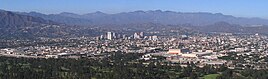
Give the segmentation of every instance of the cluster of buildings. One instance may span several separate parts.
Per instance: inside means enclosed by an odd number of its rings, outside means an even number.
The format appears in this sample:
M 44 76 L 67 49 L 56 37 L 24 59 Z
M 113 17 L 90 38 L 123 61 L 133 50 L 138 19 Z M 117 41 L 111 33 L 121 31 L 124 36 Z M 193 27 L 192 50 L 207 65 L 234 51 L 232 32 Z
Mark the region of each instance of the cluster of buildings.
M 101 35 L 98 37 L 96 38 L 99 40 L 103 40 L 108 39 L 108 40 L 123 39 L 130 39 L 128 40 L 133 39 L 143 39 L 154 40 L 158 40 L 158 36 L 156 35 L 149 36 L 145 36 L 143 32 L 136 32 L 132 35 L 120 34 L 118 34 L 114 32 L 107 32 L 106 35 Z
M 113 32 L 108 32 L 104 35 L 102 35 L 95 37 L 83 37 L 62 39 L 62 38 L 42 40 L 42 43 L 48 43 L 43 45 L 39 44 L 30 46 L 22 46 L 10 48 L 4 48 L 0 49 L 0 55 L 13 56 L 33 57 L 50 58 L 71 58 L 90 57 L 97 58 L 106 57 L 111 52 L 136 53 L 142 53 L 145 55 L 140 58 L 146 60 L 157 59 L 153 56 L 162 56 L 166 58 L 165 60 L 166 62 L 177 63 L 182 64 L 193 63 L 199 66 L 210 65 L 225 65 L 231 68 L 244 68 L 263 69 L 268 68 L 268 51 L 267 49 L 268 45 L 268 41 L 267 36 L 257 35 L 243 35 L 221 34 L 216 34 L 206 35 L 202 34 L 192 35 L 166 36 L 147 35 L 142 32 L 137 32 L 131 35 L 117 34 Z
M 218 57 L 220 57 L 224 56 L 224 54 L 218 53 L 211 50 L 200 50 L 197 52 L 192 52 L 191 50 L 187 49 L 169 49 L 169 50 L 165 52 L 151 53 L 146 54 L 141 57 L 141 59 L 147 60 L 154 59 L 154 56 L 162 56 L 166 58 L 166 61 L 173 63 L 177 63 L 181 65 L 182 66 L 184 66 L 190 63 L 193 63 L 200 67 L 202 67 L 206 65 L 220 66 L 225 65 L 228 63 L 226 60 L 219 59 Z
M 206 35 L 202 36 L 202 35 L 191 36 L 187 38 L 184 38 L 188 36 L 180 36 L 183 37 L 179 39 L 175 38 L 170 38 L 170 39 L 166 41 L 168 48 L 165 52 L 159 52 L 158 54 L 154 53 L 150 53 L 143 56 L 142 59 L 148 60 L 153 59 L 155 55 L 158 56 L 164 56 L 168 62 L 183 64 L 195 63 L 196 65 L 201 67 L 205 65 L 214 65 L 218 66 L 220 65 L 224 65 L 231 69 L 235 68 L 242 69 L 248 68 L 255 69 L 266 69 L 268 68 L 267 64 L 268 58 L 268 52 L 267 48 L 268 44 L 267 36 L 262 36 L 257 34 L 253 35 L 233 35 L 228 33 L 228 34 Z
M 206 50 L 204 51 L 200 50 L 197 52 L 190 52 L 190 50 L 186 49 L 170 49 L 167 53 L 171 55 L 167 57 L 167 61 L 168 60 L 174 63 L 186 64 L 189 63 L 194 63 L 200 66 L 209 65 L 223 65 L 227 63 L 227 61 L 225 60 L 223 60 L 217 58 L 222 56 L 222 54 L 215 52 L 214 52 L 211 50 Z

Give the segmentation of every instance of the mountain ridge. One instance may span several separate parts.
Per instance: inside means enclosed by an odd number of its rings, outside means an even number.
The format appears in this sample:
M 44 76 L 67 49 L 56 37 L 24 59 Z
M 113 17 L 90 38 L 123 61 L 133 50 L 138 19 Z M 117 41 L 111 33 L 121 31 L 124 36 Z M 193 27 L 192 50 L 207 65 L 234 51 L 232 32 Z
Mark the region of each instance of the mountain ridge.
M 208 25 L 218 22 L 223 22 L 221 21 L 227 22 L 231 24 L 248 25 L 268 25 L 268 21 L 267 19 L 257 18 L 251 18 L 237 17 L 230 15 L 225 15 L 221 13 L 198 12 L 176 12 L 172 11 L 152 10 L 145 11 L 139 10 L 136 11 L 128 12 L 124 12 L 112 14 L 109 14 L 98 11 L 93 13 L 81 14 L 82 15 L 72 13 L 70 13 L 74 15 L 68 15 L 60 13 L 58 14 L 50 14 L 45 16 L 47 17 L 42 16 L 39 16 L 47 20 L 51 20 L 57 22 L 75 25 L 88 25 L 109 24 L 119 24 L 140 23 L 146 23 L 153 22 L 151 23 L 171 24 L 185 24 L 189 23 L 197 26 L 201 26 Z M 54 20 L 50 18 L 46 18 L 46 17 L 63 18 L 67 18 L 71 21 L 61 22 L 65 20 L 67 19 L 62 19 L 62 21 Z M 36 16 L 29 13 L 24 13 L 25 15 Z M 79 20 L 82 23 L 77 23 L 76 24 L 77 20 Z M 85 23 L 82 22 L 86 21 L 85 22 Z
M 121 30 L 130 29 L 138 31 L 149 31 L 162 30 L 164 29 L 169 30 L 174 28 L 182 30 L 180 31 L 194 30 L 199 31 L 204 33 L 213 32 L 219 32 L 242 33 L 259 33 L 268 34 L 268 25 L 257 25 L 259 24 L 248 26 L 242 25 L 225 22 L 226 21 L 211 22 L 211 24 L 205 25 L 193 25 L 192 23 L 174 24 L 163 24 L 157 22 L 162 22 L 162 20 L 158 21 L 160 19 L 154 19 L 155 18 L 166 18 L 162 16 L 156 16 L 155 15 L 161 14 L 167 15 L 174 14 L 178 14 L 174 12 L 160 11 L 147 11 L 151 14 L 154 13 L 154 15 L 144 16 L 149 13 L 142 11 L 137 11 L 130 13 L 112 14 L 108 14 L 97 12 L 91 14 L 80 15 L 82 16 L 88 15 L 86 17 L 82 17 L 87 21 L 91 21 L 86 27 L 74 25 L 69 25 L 64 23 L 60 23 L 49 20 L 54 17 L 58 18 L 56 20 L 66 20 L 66 18 L 72 21 L 76 18 L 76 19 L 81 20 L 79 15 L 72 17 L 77 14 L 68 13 L 52 14 L 47 15 L 36 12 L 22 13 L 7 11 L 0 10 L 0 38 L 25 38 L 48 37 L 64 37 L 89 36 L 96 35 L 101 32 L 90 28 L 95 28 L 105 30 Z M 122 22 L 129 21 L 125 24 L 117 23 L 112 24 L 106 23 L 93 25 L 92 22 L 102 21 L 112 20 L 112 22 L 119 22 L 123 19 L 125 19 L 129 14 L 131 18 Z M 156 20 L 152 22 L 140 20 L 144 18 L 151 20 Z M 207 15 L 211 15 L 211 13 L 195 13 L 198 14 Z M 167 17 L 165 22 L 171 21 Z M 221 15 L 223 14 L 217 13 L 212 15 Z M 234 16 L 227 16 L 232 18 Z M 93 18 L 95 20 L 89 20 Z M 149 17 L 154 16 L 154 18 Z M 107 19 L 105 20 L 101 18 Z M 66 22 L 68 21 L 63 21 Z

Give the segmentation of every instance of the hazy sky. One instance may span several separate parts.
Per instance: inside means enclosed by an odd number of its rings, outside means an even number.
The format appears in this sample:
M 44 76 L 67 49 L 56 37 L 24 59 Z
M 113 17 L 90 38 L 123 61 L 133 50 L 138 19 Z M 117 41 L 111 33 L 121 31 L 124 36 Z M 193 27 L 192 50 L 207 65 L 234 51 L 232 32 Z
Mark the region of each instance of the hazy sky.
M 93 12 L 97 11 L 101 11 L 107 13 L 113 13 L 126 12 L 138 10 L 162 10 L 167 11 L 165 10 L 180 12 L 201 12 L 222 13 L 224 14 L 245 17 L 259 17 L 268 19 L 268 0 L 0 0 L 0 9 L 2 9 L 12 11 L 16 11 L 27 12 L 34 11 L 49 14 L 53 14 L 63 12 L 69 12 L 81 14 Z

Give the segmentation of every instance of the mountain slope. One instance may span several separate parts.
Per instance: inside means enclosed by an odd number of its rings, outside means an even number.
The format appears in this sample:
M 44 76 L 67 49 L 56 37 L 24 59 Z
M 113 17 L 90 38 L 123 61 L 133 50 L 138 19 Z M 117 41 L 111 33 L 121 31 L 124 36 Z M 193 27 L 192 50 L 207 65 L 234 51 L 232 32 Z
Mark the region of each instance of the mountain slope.
M 6 26 L 10 27 L 21 26 L 25 26 L 30 25 L 36 23 L 52 24 L 53 24 L 53 22 L 46 20 L 45 20 L 41 18 L 37 18 L 29 16 L 25 16 L 12 13 L 13 12 L 5 11 L 0 11 L 0 23 L 2 27 L 8 27 Z
M 45 20 L 41 18 L 38 18 L 30 16 L 20 15 L 12 12 L 6 11 L 1 10 L 0 13 L 0 38 L 4 39 L 7 38 L 7 39 L 18 38 L 22 39 L 25 38 L 45 37 L 54 37 L 58 36 L 67 35 L 68 33 L 63 29 L 61 28 L 64 26 L 59 25 L 56 23 L 51 21 Z

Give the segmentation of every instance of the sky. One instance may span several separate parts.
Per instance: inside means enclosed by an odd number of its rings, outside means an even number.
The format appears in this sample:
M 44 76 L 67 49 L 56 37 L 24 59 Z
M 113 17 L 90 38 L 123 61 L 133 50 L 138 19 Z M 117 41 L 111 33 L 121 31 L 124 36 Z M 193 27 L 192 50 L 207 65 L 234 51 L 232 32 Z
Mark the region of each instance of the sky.
M 174 11 L 179 12 L 203 12 L 218 13 L 222 13 L 226 15 L 231 15 L 241 17 L 255 17 L 264 18 L 268 19 L 268 0 L 0 0 L 0 9 L 11 11 L 27 12 L 36 11 L 34 12 L 39 12 L 47 14 L 55 14 L 63 12 L 69 12 L 73 13 L 82 14 L 90 13 L 98 11 L 111 14 L 123 12 L 127 12 L 139 10 L 145 10 L 143 11 L 152 10 Z

